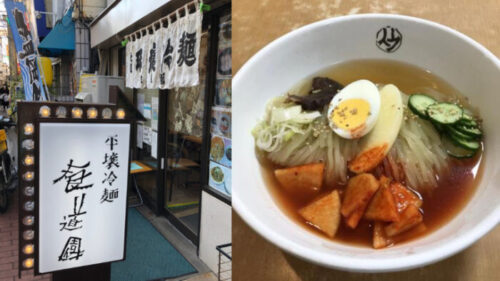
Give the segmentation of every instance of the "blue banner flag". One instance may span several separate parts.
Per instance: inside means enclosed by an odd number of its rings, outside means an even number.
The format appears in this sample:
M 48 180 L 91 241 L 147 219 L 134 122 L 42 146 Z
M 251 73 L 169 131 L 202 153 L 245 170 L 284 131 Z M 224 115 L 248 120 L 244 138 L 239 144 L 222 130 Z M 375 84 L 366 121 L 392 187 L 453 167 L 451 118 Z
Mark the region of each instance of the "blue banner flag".
M 32 30 L 33 26 L 30 26 L 27 13 L 26 12 L 26 8 L 22 2 L 15 2 L 12 0 L 5 0 L 4 2 L 13 36 L 24 85 L 25 95 L 25 100 L 47 100 L 42 82 L 37 60 L 37 54 L 33 40 Z

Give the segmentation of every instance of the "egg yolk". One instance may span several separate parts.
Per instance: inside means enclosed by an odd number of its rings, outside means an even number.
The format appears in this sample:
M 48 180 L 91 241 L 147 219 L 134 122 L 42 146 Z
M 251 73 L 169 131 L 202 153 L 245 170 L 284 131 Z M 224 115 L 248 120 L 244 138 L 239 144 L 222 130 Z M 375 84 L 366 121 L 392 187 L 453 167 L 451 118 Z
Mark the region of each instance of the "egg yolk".
M 330 116 L 332 121 L 335 126 L 341 129 L 348 130 L 353 130 L 363 125 L 366 121 L 370 113 L 370 104 L 366 101 L 362 99 L 348 99 L 339 103 L 337 107 L 333 111 L 332 116 Z

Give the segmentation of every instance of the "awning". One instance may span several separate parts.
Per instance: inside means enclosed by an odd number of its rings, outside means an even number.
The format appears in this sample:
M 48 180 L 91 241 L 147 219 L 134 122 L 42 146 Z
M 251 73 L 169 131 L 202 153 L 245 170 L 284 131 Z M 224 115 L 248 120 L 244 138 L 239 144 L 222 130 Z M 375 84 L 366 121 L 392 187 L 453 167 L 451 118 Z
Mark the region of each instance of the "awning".
M 75 48 L 75 24 L 72 19 L 73 8 L 70 8 L 61 20 L 56 23 L 56 24 L 47 36 L 43 40 L 38 47 L 39 53 L 45 56 L 57 56 L 61 54 L 65 51 L 73 51 Z

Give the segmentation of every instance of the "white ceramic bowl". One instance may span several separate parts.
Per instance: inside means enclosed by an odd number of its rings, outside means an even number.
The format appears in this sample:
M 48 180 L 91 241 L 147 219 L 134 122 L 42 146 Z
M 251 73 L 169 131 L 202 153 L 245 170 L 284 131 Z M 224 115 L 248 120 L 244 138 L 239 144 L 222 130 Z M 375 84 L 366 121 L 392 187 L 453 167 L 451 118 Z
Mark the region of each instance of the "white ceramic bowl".
M 475 242 L 500 222 L 500 164 L 500 128 L 497 117 L 500 110 L 500 61 L 488 50 L 468 37 L 448 27 L 432 22 L 407 16 L 378 14 L 366 14 L 333 18 L 310 24 L 287 34 L 268 45 L 249 60 L 239 71 L 233 81 L 233 206 L 237 212 L 251 227 L 268 240 L 289 253 L 324 266 L 352 271 L 367 272 L 379 272 L 403 270 L 425 265 L 440 260 L 458 252 Z M 352 246 L 327 240 L 308 231 L 285 215 L 275 203 L 264 183 L 254 151 L 254 142 L 250 131 L 263 114 L 266 101 L 270 98 L 283 93 L 302 79 L 335 63 L 362 58 L 392 59 L 412 64 L 431 71 L 439 76 L 470 98 L 472 104 L 478 106 L 484 119 L 485 143 L 484 172 L 478 189 L 465 208 L 452 220 L 434 232 L 414 241 L 382 250 Z M 398 28 L 403 40 L 396 51 L 387 52 L 379 48 L 376 43 L 377 31 L 387 26 Z

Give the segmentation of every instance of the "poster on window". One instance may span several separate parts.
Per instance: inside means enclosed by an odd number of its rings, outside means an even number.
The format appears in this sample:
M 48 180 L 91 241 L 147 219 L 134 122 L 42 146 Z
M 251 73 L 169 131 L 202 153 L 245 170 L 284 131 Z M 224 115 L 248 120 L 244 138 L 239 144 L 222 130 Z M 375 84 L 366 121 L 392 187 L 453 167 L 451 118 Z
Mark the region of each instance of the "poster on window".
M 221 17 L 219 28 L 218 56 L 217 59 L 217 71 L 216 75 L 217 79 L 227 79 L 231 78 L 232 72 L 232 60 L 231 37 L 231 15 Z
M 210 156 L 210 160 L 214 161 L 227 167 L 232 167 L 232 150 L 231 139 L 226 138 L 221 136 L 217 136 L 213 135 L 211 141 Z
M 232 192 L 231 177 L 231 169 L 210 160 L 209 169 L 209 186 L 230 197 Z
M 219 49 L 217 68 L 217 78 L 227 78 L 231 77 L 232 67 L 231 69 L 232 63 L 231 59 L 232 53 L 231 48 L 230 46 L 220 50 Z
M 216 81 L 216 92 L 214 98 L 214 106 L 221 106 L 230 107 L 232 103 L 232 90 L 231 81 L 233 81 L 229 78 L 230 79 L 221 79 Z
M 151 126 L 153 130 L 157 131 L 158 129 L 159 108 L 159 98 L 157 97 L 152 97 L 151 102 Z
M 39 273 L 45 273 L 124 259 L 128 173 L 129 161 L 130 123 L 77 123 L 41 122 L 39 129 L 39 202 L 38 206 L 39 218 L 38 236 L 39 240 Z
M 231 138 L 231 110 L 230 108 L 220 107 L 213 107 L 212 109 L 211 124 L 211 131 L 212 135 L 220 135 L 229 138 Z

